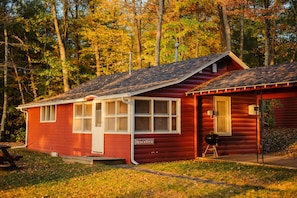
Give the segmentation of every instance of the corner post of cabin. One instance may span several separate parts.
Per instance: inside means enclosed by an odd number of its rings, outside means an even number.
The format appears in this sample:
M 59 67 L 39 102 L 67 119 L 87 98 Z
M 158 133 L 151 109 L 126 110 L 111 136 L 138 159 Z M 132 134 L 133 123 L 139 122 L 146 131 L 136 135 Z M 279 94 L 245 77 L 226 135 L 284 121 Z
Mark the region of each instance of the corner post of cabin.
M 199 112 L 198 111 L 198 102 L 199 104 L 198 98 L 195 93 L 194 95 L 193 93 L 192 97 L 193 97 L 194 116 L 193 123 L 193 134 L 194 132 L 193 136 L 194 152 L 194 158 L 197 158 L 199 154 L 198 149 L 198 134 L 197 134 L 199 130 L 198 129 L 199 118 L 198 117 Z
M 256 127 L 256 138 L 257 152 L 257 156 L 263 152 L 262 149 L 262 140 L 263 128 L 264 118 L 263 105 L 262 90 L 260 93 L 256 92 L 257 104 L 259 108 L 259 113 L 257 115 L 256 120 L 257 118 Z M 258 162 L 258 157 L 257 160 Z

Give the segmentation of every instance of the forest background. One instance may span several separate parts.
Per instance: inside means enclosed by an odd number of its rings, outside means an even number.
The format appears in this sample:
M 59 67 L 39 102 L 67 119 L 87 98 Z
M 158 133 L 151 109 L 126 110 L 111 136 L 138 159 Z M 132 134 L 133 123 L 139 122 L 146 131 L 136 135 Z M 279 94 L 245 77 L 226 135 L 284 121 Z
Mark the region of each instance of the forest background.
M 0 113 L 1 121 L 0 140 L 8 141 L 23 140 L 25 130 L 25 114 L 16 109 L 18 105 L 53 96 L 66 91 L 97 76 L 108 75 L 118 72 L 129 71 L 129 64 L 134 70 L 198 57 L 225 51 L 232 51 L 251 67 L 267 66 L 280 63 L 296 61 L 297 49 L 297 0 L 148 0 L 0 0 L 0 7 Z

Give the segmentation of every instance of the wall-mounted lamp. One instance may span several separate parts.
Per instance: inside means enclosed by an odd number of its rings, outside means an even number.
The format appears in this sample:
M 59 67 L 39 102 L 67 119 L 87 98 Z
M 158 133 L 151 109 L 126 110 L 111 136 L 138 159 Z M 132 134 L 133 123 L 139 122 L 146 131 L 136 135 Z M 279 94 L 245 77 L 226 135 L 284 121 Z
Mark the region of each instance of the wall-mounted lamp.
M 248 105 L 248 115 L 258 115 L 259 113 L 259 106 L 254 104 L 252 105 Z
M 207 113 L 207 115 L 211 117 L 211 119 L 214 115 L 215 117 L 215 111 L 213 110 L 208 110 Z

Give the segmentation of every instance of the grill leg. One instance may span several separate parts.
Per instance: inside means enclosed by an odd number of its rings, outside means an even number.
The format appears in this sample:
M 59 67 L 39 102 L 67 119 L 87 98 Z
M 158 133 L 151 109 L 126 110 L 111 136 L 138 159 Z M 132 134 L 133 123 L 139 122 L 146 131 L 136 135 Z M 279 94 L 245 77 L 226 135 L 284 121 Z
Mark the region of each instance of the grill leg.
M 216 145 L 212 145 L 213 147 L 211 150 L 209 147 L 210 145 L 208 144 L 205 151 L 202 155 L 204 157 L 206 157 L 207 151 L 210 150 L 213 152 L 214 157 L 218 158 L 218 153 L 217 152 Z
M 206 157 L 207 152 L 209 148 L 209 144 L 208 144 L 205 151 L 202 155 L 204 156 L 202 157 Z
M 218 157 L 218 155 L 217 150 L 215 145 L 213 145 L 214 155 L 217 159 Z

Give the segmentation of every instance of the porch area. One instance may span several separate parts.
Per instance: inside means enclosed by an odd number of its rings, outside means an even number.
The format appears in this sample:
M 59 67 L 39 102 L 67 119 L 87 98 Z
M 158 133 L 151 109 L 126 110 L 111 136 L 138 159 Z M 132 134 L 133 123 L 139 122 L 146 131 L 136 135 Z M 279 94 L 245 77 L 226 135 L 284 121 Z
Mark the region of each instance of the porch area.
M 199 157 L 199 160 L 204 160 L 225 161 L 229 161 L 239 163 L 249 164 L 256 165 L 262 165 L 266 166 L 279 167 L 293 169 L 297 169 L 297 158 L 293 157 L 289 157 L 280 155 L 263 155 L 263 157 L 260 153 L 258 156 L 255 154 L 243 154 L 239 155 L 223 155 L 216 158 L 212 156 L 203 157 Z

